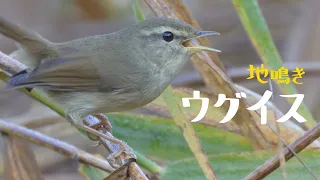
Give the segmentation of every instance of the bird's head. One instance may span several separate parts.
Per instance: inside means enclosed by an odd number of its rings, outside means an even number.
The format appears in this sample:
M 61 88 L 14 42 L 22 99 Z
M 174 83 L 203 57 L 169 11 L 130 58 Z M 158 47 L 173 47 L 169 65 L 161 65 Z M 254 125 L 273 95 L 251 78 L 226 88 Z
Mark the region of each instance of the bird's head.
M 128 29 L 130 33 L 131 45 L 138 46 L 139 50 L 145 55 L 145 58 L 154 62 L 163 64 L 164 62 L 169 61 L 173 64 L 175 60 L 179 64 L 179 60 L 184 61 L 186 56 L 199 51 L 204 50 L 209 51 L 220 52 L 219 50 L 207 47 L 199 46 L 188 46 L 188 42 L 196 38 L 211 35 L 219 35 L 219 33 L 212 31 L 202 31 L 195 28 L 189 24 L 178 20 L 167 18 L 156 18 L 144 21 L 143 21 Z

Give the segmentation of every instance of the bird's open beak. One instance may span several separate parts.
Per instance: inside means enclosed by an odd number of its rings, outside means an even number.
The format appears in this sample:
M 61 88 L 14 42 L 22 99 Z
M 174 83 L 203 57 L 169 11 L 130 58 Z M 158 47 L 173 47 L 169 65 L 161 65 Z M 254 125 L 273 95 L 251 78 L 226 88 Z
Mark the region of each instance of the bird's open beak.
M 201 46 L 186 46 L 187 42 L 191 41 L 193 39 L 205 36 L 214 35 L 221 35 L 217 32 L 213 31 L 196 31 L 195 36 L 191 38 L 184 41 L 183 44 L 187 49 L 187 50 L 192 51 L 201 51 L 201 50 L 217 52 L 221 52 L 220 50 L 212 48 Z

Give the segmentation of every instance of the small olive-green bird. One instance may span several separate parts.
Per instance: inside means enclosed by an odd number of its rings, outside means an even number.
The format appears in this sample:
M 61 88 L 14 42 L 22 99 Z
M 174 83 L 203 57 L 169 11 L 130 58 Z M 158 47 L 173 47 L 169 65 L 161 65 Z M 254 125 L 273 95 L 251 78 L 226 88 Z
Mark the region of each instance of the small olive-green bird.
M 82 119 L 90 114 L 125 111 L 143 106 L 157 98 L 178 74 L 189 58 L 190 54 L 201 50 L 218 51 L 218 50 L 206 47 L 185 47 L 186 42 L 198 37 L 219 34 L 213 31 L 201 31 L 186 23 L 177 20 L 165 18 L 156 18 L 138 23 L 128 28 L 109 34 L 92 36 L 61 43 L 54 43 L 45 39 L 35 32 L 21 27 L 0 17 L 0 33 L 14 40 L 20 45 L 21 49 L 12 54 L 14 58 L 27 64 L 29 69 L 13 76 L 8 82 L 8 88 L 29 88 L 40 87 L 46 90 L 48 96 L 58 103 L 64 106 L 67 120 L 75 126 L 82 128 Z

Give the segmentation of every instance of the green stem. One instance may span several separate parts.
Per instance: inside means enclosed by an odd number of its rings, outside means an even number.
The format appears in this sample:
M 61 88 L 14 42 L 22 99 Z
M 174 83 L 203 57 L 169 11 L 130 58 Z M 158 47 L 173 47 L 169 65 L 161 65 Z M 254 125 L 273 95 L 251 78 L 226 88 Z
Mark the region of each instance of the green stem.
M 132 8 L 133 10 L 137 21 L 141 21 L 145 20 L 144 14 L 143 13 L 140 7 L 138 0 L 133 0 L 132 4 Z
M 161 174 L 163 172 L 163 168 L 157 165 L 155 162 L 151 161 L 143 155 L 136 151 L 135 152 L 136 156 L 137 154 L 137 162 L 139 165 L 140 166 L 146 169 L 152 173 L 157 174 Z
M 234 7 L 235 7 L 242 23 L 247 33 L 257 52 L 265 65 L 274 70 L 277 70 L 284 65 L 275 45 L 273 41 L 269 30 L 265 20 L 261 11 L 258 4 L 257 0 L 233 0 Z M 302 115 L 307 121 L 304 125 L 308 128 L 310 128 L 316 125 L 316 122 L 313 117 L 306 105 L 302 103 L 298 109 L 298 113 Z M 294 85 L 292 83 L 288 84 L 278 84 L 279 87 L 282 93 L 287 94 L 296 94 L 298 93 Z M 286 98 L 291 105 L 294 101 L 294 99 L 290 98 Z

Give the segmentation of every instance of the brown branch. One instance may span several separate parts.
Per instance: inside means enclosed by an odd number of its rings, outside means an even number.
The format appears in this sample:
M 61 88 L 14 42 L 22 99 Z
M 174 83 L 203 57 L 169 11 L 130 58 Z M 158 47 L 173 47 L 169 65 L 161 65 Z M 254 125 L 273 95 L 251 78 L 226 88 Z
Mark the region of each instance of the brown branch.
M 129 166 L 128 173 L 131 178 L 132 176 L 132 180 L 146 180 L 148 179 L 143 172 L 139 167 L 136 162 L 132 162 Z
M 119 168 L 118 168 L 104 179 L 105 180 L 123 180 L 127 179 L 128 172 L 128 168 L 132 162 L 132 161 L 129 160 L 129 161 Z
M 115 170 L 110 166 L 108 162 L 98 158 L 84 151 L 64 142 L 57 139 L 52 138 L 43 134 L 12 123 L 9 123 L 5 121 L 0 119 L 0 129 L 1 131 L 14 136 L 25 139 L 39 145 L 52 150 L 68 157 L 75 160 L 79 160 L 80 162 L 85 163 L 106 171 L 111 172 Z
M 318 123 L 315 127 L 309 130 L 301 137 L 295 141 L 286 148 L 282 151 L 285 157 L 286 162 L 287 161 L 293 157 L 294 157 L 294 153 L 292 153 L 289 149 L 289 148 L 293 150 L 296 153 L 298 153 L 304 149 L 314 141 L 320 137 L 320 123 Z M 254 171 L 244 178 L 246 180 L 257 180 L 262 179 L 271 173 L 275 170 L 280 166 L 280 160 L 279 155 L 275 155 L 275 156 L 266 161 L 264 164 L 259 167 Z M 314 176 L 315 180 L 316 179 L 318 178 Z

